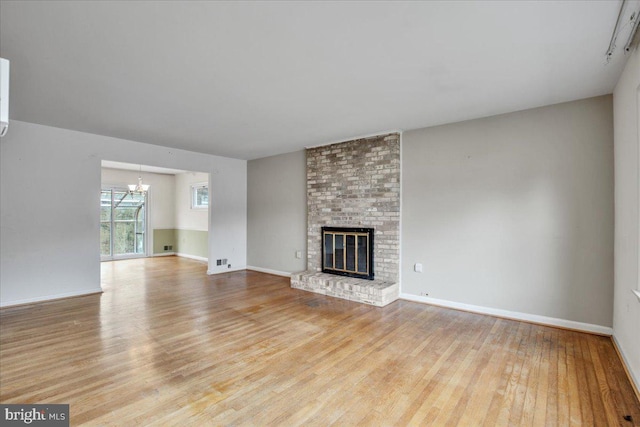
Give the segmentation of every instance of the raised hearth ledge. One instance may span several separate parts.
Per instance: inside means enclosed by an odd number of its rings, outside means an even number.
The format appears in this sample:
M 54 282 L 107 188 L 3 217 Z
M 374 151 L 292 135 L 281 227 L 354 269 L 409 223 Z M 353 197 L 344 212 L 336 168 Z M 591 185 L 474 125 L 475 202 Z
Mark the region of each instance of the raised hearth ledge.
M 399 283 L 379 280 L 368 280 L 334 275 L 313 271 L 305 271 L 291 274 L 291 287 L 330 296 L 381 307 L 388 305 L 399 298 Z

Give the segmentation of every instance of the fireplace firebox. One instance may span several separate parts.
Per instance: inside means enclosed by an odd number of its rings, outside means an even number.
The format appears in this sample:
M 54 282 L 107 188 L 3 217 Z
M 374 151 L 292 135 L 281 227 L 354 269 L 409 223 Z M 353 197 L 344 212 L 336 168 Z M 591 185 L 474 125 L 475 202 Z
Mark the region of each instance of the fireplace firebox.
M 322 227 L 322 272 L 372 280 L 374 279 L 373 261 L 374 239 L 374 228 L 369 228 Z

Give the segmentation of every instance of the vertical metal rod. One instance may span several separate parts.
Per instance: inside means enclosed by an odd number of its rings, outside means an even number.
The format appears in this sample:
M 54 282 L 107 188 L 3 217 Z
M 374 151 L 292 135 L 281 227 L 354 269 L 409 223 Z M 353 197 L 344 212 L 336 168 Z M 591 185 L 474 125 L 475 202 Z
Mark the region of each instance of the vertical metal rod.
M 335 254 L 336 250 L 335 241 L 335 233 L 332 233 L 332 246 L 333 244 L 332 251 L 332 268 L 336 269 L 335 268 Z
M 354 256 L 355 260 L 354 271 L 356 273 L 358 273 L 358 237 L 357 233 L 354 237 L 355 241 L 355 245 L 354 246 L 355 252 Z
M 346 234 L 343 234 L 343 269 L 346 270 L 347 270 L 347 241 Z
M 371 257 L 370 256 L 370 249 L 369 245 L 370 245 L 369 239 L 369 235 L 368 233 L 366 238 L 367 246 L 367 256 L 366 261 L 367 271 L 367 275 L 369 275 L 370 269 L 370 265 L 369 265 Z

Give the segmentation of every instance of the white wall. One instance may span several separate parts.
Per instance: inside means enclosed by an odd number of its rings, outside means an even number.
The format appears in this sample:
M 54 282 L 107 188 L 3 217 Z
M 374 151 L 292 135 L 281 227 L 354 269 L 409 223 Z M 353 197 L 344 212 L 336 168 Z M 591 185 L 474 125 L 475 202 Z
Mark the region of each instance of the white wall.
M 638 389 L 640 389 L 640 302 L 631 290 L 639 288 L 639 231 L 640 214 L 638 206 L 640 199 L 640 172 L 639 119 L 638 92 L 640 88 L 640 51 L 636 50 L 630 58 L 616 86 L 614 93 L 615 198 L 615 279 L 613 323 L 614 337 Z
M 405 132 L 403 136 L 402 159 L 402 293 L 417 296 L 427 293 L 429 298 L 593 325 L 599 330 L 611 328 L 613 299 L 613 124 L 611 95 L 476 120 Z M 423 263 L 424 273 L 413 272 L 413 263 Z
M 223 254 L 236 269 L 246 266 L 246 161 L 232 159 L 39 125 L 12 120 L 10 132 L 0 142 L 0 305 L 4 306 L 46 299 L 100 291 L 99 220 L 99 208 L 98 197 L 101 185 L 101 160 L 108 160 L 204 172 L 216 175 L 217 179 L 210 182 L 210 191 L 216 200 L 209 225 L 209 252 L 213 260 Z M 209 264 L 209 272 L 229 271 Z
M 175 223 L 175 228 L 179 229 L 208 231 L 208 209 L 191 209 L 191 185 L 204 182 L 209 182 L 209 177 L 207 173 L 189 172 L 175 175 Z M 214 175 L 213 179 L 217 178 Z
M 248 161 L 248 264 L 253 268 L 282 273 L 298 272 L 306 269 L 307 224 L 306 193 L 306 161 L 305 150 Z M 301 258 L 295 258 L 296 251 L 301 251 Z
M 210 197 L 214 203 L 210 203 L 209 214 L 210 222 L 209 231 L 209 265 L 208 274 L 221 273 L 233 270 L 240 270 L 246 268 L 247 238 L 247 162 L 233 159 L 225 159 L 226 163 L 216 163 L 209 173 L 209 185 Z M 215 265 L 216 259 L 227 259 L 232 268 Z M 237 242 L 237 244 L 226 244 L 225 242 Z M 202 170 L 193 167 L 191 170 Z

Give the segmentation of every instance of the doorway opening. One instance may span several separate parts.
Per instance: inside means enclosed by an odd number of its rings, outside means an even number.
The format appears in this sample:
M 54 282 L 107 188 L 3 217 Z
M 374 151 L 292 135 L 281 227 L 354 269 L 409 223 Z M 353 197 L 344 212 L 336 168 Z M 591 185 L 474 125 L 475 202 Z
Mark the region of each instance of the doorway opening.
M 209 173 L 182 170 L 141 164 L 132 164 L 106 160 L 102 160 L 100 206 L 100 253 L 102 262 L 132 258 L 164 256 L 179 256 L 208 262 L 210 210 L 212 203 L 209 191 Z M 130 191 L 128 185 L 135 184 L 140 179 L 147 186 L 146 191 Z

